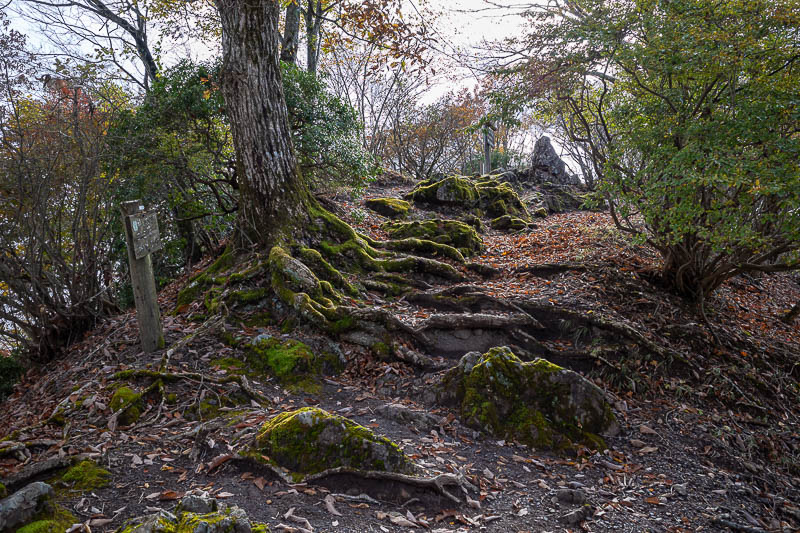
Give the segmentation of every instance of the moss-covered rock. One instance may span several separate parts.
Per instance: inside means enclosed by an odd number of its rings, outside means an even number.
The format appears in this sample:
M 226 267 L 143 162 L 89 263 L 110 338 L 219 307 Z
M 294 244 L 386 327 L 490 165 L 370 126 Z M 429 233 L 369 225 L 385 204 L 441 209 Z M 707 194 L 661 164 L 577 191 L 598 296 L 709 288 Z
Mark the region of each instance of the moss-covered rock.
M 264 424 L 259 431 L 252 452 L 255 457 L 265 456 L 275 463 L 302 477 L 336 467 L 347 467 L 356 469 L 412 473 L 415 467 L 397 445 L 348 419 L 317 408 L 310 407 L 280 414 Z
M 123 386 L 118 388 L 114 393 L 109 404 L 110 409 L 114 412 L 124 409 L 119 416 L 118 420 L 119 424 L 125 426 L 133 424 L 139 419 L 143 405 L 141 395 L 128 387 Z
M 8 494 L 8 492 L 5 485 L 4 484 L 0 482 L 0 499 L 5 498 Z
M 322 367 L 322 362 L 306 344 L 295 340 L 282 341 L 278 339 L 260 336 L 248 346 L 248 365 L 256 371 L 274 376 L 284 385 L 298 385 L 304 382 L 317 379 L 321 373 Z
M 486 215 L 491 218 L 501 217 L 507 215 L 526 220 L 530 217 L 524 204 L 510 185 L 490 177 L 486 177 L 475 180 L 461 176 L 452 176 L 439 180 L 426 180 L 418 184 L 405 198 L 414 202 L 431 205 L 442 205 L 479 215 Z
M 463 206 L 468 208 L 474 206 L 479 198 L 478 191 L 474 183 L 465 177 L 459 176 L 450 176 L 440 180 L 426 180 L 421 182 L 409 193 L 403 198 L 417 203 L 440 204 L 447 204 Z
M 467 353 L 445 376 L 438 392 L 438 401 L 457 407 L 465 424 L 503 438 L 510 438 L 537 448 L 548 448 L 562 451 L 573 450 L 578 445 L 587 445 L 594 448 L 606 447 L 599 434 L 612 434 L 617 431 L 616 420 L 600 389 L 575 372 L 562 368 L 543 359 L 524 363 L 506 347 L 497 347 L 482 355 L 476 352 Z
M 111 476 L 109 472 L 90 460 L 84 460 L 71 467 L 61 476 L 60 480 L 69 485 L 72 490 L 77 490 L 82 492 L 86 492 L 107 486 Z
M 68 510 L 52 501 L 48 501 L 41 512 L 37 514 L 25 525 L 15 530 L 18 533 L 63 533 L 79 520 Z
M 457 249 L 465 256 L 475 255 L 483 248 L 482 240 L 473 227 L 457 220 L 448 220 L 434 219 L 430 220 L 409 222 L 387 222 L 383 227 L 392 239 L 407 239 L 411 238 L 425 240 L 447 245 Z
M 510 215 L 504 215 L 491 220 L 490 225 L 493 229 L 504 231 L 520 231 L 528 228 L 528 222 L 519 218 L 513 217 Z
M 409 202 L 402 200 L 391 198 L 374 198 L 365 201 L 365 207 L 381 215 L 392 218 L 405 218 L 407 215 L 410 208 Z
M 163 510 L 156 514 L 149 516 L 139 523 L 134 521 L 117 530 L 120 533 L 248 533 L 255 532 L 266 533 L 270 531 L 269 527 L 265 524 L 257 523 L 251 523 L 245 511 L 235 506 L 217 511 L 205 513 L 199 513 L 181 510 L 180 505 L 175 514 Z

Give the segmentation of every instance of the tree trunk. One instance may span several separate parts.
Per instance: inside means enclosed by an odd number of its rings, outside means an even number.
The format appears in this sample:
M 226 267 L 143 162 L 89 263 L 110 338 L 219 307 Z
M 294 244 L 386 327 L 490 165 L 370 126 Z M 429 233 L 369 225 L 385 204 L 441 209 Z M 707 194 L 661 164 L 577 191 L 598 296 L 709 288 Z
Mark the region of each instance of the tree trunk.
M 300 17 L 300 9 L 299 0 L 295 0 L 286 7 L 285 27 L 283 37 L 280 60 L 284 62 L 296 64 L 299 45 Z
M 308 0 L 308 6 L 305 12 L 305 16 L 307 40 L 307 70 L 309 73 L 316 74 L 318 66 L 320 43 L 320 32 L 323 13 L 322 0 Z
M 216 4 L 221 18 L 223 58 L 222 89 L 231 125 L 237 163 L 237 175 L 240 180 L 240 200 L 237 242 L 241 247 L 256 243 L 266 247 L 290 233 L 293 226 L 299 223 L 306 213 L 308 190 L 299 175 L 292 146 L 278 60 L 280 35 L 278 30 L 280 3 L 274 0 L 217 0 Z

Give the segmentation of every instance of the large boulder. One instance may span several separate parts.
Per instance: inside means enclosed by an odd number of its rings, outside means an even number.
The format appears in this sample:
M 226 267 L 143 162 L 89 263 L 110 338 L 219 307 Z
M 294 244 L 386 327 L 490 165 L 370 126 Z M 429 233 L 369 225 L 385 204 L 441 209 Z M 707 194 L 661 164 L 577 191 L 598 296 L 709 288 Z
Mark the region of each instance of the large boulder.
M 548 136 L 542 136 L 535 144 L 534 151 L 531 160 L 531 167 L 537 175 L 538 181 L 543 182 L 547 182 L 559 185 L 567 185 L 576 186 L 580 184 L 578 178 L 567 171 L 566 165 L 556 152 Z
M 618 430 L 616 420 L 601 390 L 577 373 L 541 359 L 523 363 L 508 347 L 497 347 L 484 354 L 471 352 L 463 356 L 458 365 L 446 373 L 437 392 L 438 402 L 458 408 L 464 424 L 488 432 L 498 437 L 512 439 L 534 447 L 566 451 L 574 450 L 577 446 L 586 445 L 595 448 L 605 448 L 601 434 L 615 434 Z
M 277 465 L 287 469 L 299 478 L 342 466 L 360 470 L 411 473 L 416 469 L 413 464 L 397 445 L 344 417 L 329 413 L 321 409 L 308 407 L 280 414 L 265 423 L 258 431 L 251 455 L 258 459 L 265 456 Z

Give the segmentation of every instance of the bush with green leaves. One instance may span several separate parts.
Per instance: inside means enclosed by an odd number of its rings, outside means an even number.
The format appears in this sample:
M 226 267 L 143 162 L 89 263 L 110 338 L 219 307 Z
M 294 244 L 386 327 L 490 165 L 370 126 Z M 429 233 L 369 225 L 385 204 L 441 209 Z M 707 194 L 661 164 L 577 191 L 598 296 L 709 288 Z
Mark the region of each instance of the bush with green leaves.
M 776 271 L 800 268 L 800 113 L 798 51 L 800 44 L 800 11 L 793 0 L 733 0 L 711 3 L 700 0 L 578 0 L 531 12 L 534 29 L 524 40 L 530 55 L 514 73 L 522 83 L 516 86 L 516 98 L 541 105 L 563 117 L 573 141 L 582 143 L 591 155 L 600 181 L 599 187 L 619 228 L 654 247 L 663 256 L 663 279 L 683 295 L 700 302 L 730 276 L 747 271 Z
M 24 367 L 19 361 L 15 354 L 5 355 L 0 352 L 0 402 L 4 400 L 12 391 L 14 386 L 24 372 Z
M 297 153 L 299 167 L 313 188 L 348 187 L 358 192 L 377 176 L 379 169 L 377 160 L 364 149 L 361 142 L 362 126 L 355 110 L 329 91 L 323 78 L 305 71 L 290 63 L 282 63 L 282 77 L 293 143 Z

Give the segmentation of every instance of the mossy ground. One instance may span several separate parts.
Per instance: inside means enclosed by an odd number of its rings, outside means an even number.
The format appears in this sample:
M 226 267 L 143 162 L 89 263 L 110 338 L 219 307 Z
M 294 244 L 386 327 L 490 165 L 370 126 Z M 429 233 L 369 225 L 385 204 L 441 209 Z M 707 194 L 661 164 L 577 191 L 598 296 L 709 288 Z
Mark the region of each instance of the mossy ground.
M 93 462 L 88 460 L 84 460 L 68 469 L 57 480 L 67 484 L 72 491 L 86 492 L 106 486 L 110 481 L 110 473 Z
M 366 470 L 409 471 L 412 465 L 397 445 L 348 419 L 317 408 L 308 407 L 280 414 L 264 424 L 257 435 L 254 452 L 270 458 L 279 465 L 301 475 L 307 475 L 342 466 Z
M 73 525 L 79 521 L 75 516 L 62 506 L 50 500 L 43 510 L 35 515 L 29 523 L 17 529 L 17 533 L 63 533 Z

